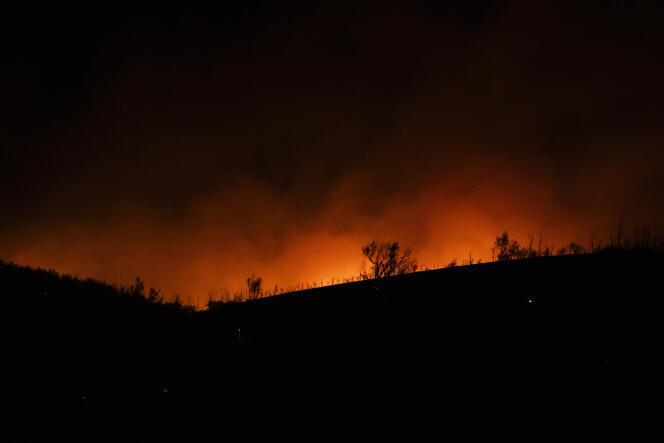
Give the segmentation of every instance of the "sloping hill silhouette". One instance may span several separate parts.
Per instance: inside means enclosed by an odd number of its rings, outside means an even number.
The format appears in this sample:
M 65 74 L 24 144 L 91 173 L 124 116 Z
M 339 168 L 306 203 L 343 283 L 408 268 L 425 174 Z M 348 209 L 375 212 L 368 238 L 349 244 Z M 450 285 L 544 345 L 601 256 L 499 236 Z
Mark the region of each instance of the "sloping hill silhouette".
M 226 431 L 237 425 L 243 433 L 258 421 L 275 427 L 297 417 L 299 423 L 321 423 L 334 415 L 333 404 L 339 404 L 365 428 L 391 435 L 391 422 L 420 423 L 421 431 L 443 420 L 450 429 L 477 426 L 472 414 L 481 398 L 486 411 L 479 416 L 512 432 L 523 431 L 527 442 L 557 430 L 544 424 L 549 415 L 521 420 L 556 397 L 565 401 L 565 411 L 576 411 L 588 424 L 587 410 L 599 412 L 603 422 L 594 422 L 606 436 L 615 432 L 615 418 L 636 420 L 642 428 L 624 428 L 625 436 L 658 435 L 659 408 L 645 405 L 645 399 L 659 394 L 664 331 L 661 277 L 664 254 L 650 251 L 609 251 L 595 254 L 531 258 L 435 270 L 289 293 L 194 313 L 149 302 L 111 286 L 5 264 L 0 269 L 10 347 L 7 359 L 17 372 L 8 378 L 16 410 L 34 417 L 36 404 L 46 415 L 63 408 L 70 418 L 98 424 L 107 410 L 121 411 L 127 420 L 147 420 L 147 416 L 165 417 L 202 410 L 222 418 Z M 402 437 L 424 436 L 409 426 Z M 519 400 L 516 407 L 501 403 L 507 397 Z M 571 374 L 582 379 L 571 384 L 562 381 Z M 269 344 L 271 351 L 258 351 L 261 344 Z M 423 396 L 437 400 L 423 403 Z
M 162 386 L 167 361 L 179 352 L 179 337 L 183 336 L 189 313 L 178 304 L 149 301 L 139 287 L 119 288 L 90 279 L 82 280 L 48 270 L 30 268 L 9 263 L 0 263 L 0 286 L 3 304 L 3 325 L 6 336 L 6 356 L 12 375 L 5 378 L 12 381 L 8 387 L 16 394 L 16 398 L 31 402 L 37 399 L 56 399 L 60 402 L 78 402 L 90 391 L 116 395 L 125 392 L 157 391 Z
M 648 333 L 660 332 L 659 310 L 664 306 L 658 274 L 664 264 L 663 253 L 643 251 L 622 251 L 588 254 L 544 257 L 488 263 L 412 273 L 383 279 L 362 281 L 284 294 L 238 304 L 223 305 L 218 309 L 197 313 L 201 323 L 232 324 L 255 343 L 330 343 L 352 345 L 390 342 L 434 345 L 465 346 L 469 344 L 490 349 L 499 342 L 525 351 L 530 345 L 550 343 L 581 351 L 581 343 L 587 340 L 584 355 L 601 363 L 615 352 L 627 352 L 626 345 L 630 338 L 641 337 L 637 343 L 630 343 L 629 347 L 647 342 Z
M 609 250 L 595 254 L 541 257 L 450 268 L 308 290 L 239 304 L 229 304 L 215 310 L 197 313 L 199 327 L 211 338 L 223 335 L 222 324 L 228 329 L 238 328 L 254 344 L 269 344 L 279 350 L 273 361 L 255 363 L 241 370 L 250 378 L 234 378 L 279 398 L 306 398 L 299 414 L 315 423 L 320 419 L 316 408 L 334 415 L 334 401 L 383 438 L 426 439 L 429 435 L 454 436 L 476 441 L 502 436 L 511 441 L 601 440 L 650 441 L 663 436 L 659 418 L 664 411 L 657 399 L 663 393 L 661 380 L 664 301 L 660 276 L 664 260 L 661 252 Z M 198 393 L 194 398 L 213 398 L 229 390 L 216 390 L 213 382 L 203 386 L 187 385 L 185 391 Z M 205 347 L 213 349 L 214 338 Z

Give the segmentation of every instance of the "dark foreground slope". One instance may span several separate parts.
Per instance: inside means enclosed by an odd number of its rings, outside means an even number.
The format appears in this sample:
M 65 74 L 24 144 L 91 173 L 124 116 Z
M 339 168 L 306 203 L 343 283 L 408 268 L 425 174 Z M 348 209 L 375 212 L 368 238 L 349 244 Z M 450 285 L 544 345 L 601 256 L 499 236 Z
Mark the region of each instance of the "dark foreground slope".
M 110 391 L 159 388 L 161 381 L 162 356 L 174 353 L 177 348 L 175 344 L 184 333 L 184 325 L 188 316 L 187 311 L 176 305 L 152 302 L 132 289 L 122 289 L 92 280 L 82 280 L 50 271 L 19 266 L 0 262 L 0 292 L 2 303 L 2 321 L 5 338 L 6 367 L 15 371 L 16 379 L 4 378 L 6 384 L 21 391 L 55 398 L 79 395 L 89 386 Z M 113 379 L 121 380 L 114 384 Z
M 650 441 L 664 436 L 662 428 L 662 392 L 664 320 L 664 294 L 662 290 L 664 256 L 655 252 L 622 252 L 543 258 L 493 263 L 410 274 L 377 281 L 360 282 L 285 295 L 197 314 L 207 337 L 219 337 L 224 331 L 213 329 L 217 324 L 240 328 L 242 339 L 254 344 L 280 345 L 281 356 L 265 366 L 267 375 L 282 366 L 302 375 L 317 374 L 306 390 L 337 399 L 356 416 L 378 412 L 378 427 L 390 435 L 406 423 L 406 439 L 423 432 L 445 438 L 454 435 L 470 441 L 487 438 L 530 441 L 557 440 L 605 441 L 609 440 Z M 323 351 L 327 356 L 320 365 L 315 357 Z M 289 362 L 299 361 L 299 368 L 293 368 Z M 288 376 L 273 381 L 291 380 Z
M 664 255 L 650 252 L 619 252 L 587 255 L 574 255 L 499 262 L 414 273 L 380 280 L 364 281 L 281 295 L 247 303 L 225 305 L 219 309 L 198 313 L 200 323 L 210 328 L 223 324 L 227 330 L 208 331 L 207 336 L 217 337 L 240 328 L 242 341 L 259 344 L 266 343 L 346 346 L 350 347 L 392 344 L 426 346 L 433 352 L 451 352 L 462 349 L 472 353 L 489 353 L 518 359 L 536 357 L 540 348 L 567 354 L 577 353 L 580 359 L 570 359 L 569 363 L 601 366 L 626 357 L 644 359 L 657 358 L 657 347 L 651 346 L 661 333 L 664 302 L 661 274 L 664 269 Z
M 591 441 L 618 436 L 637 442 L 662 436 L 660 401 L 664 328 L 662 283 L 663 255 L 651 252 L 619 252 L 492 263 L 417 273 L 376 281 L 359 282 L 278 296 L 193 314 L 126 305 L 113 308 L 93 302 L 81 285 L 22 272 L 22 283 L 16 284 L 16 275 L 3 274 L 6 299 L 12 300 L 12 308 L 3 312 L 10 349 L 6 365 L 18 369 L 13 377 L 5 377 L 4 392 L 13 392 L 17 411 L 28 417 L 43 417 L 65 409 L 68 418 L 58 423 L 65 429 L 83 423 L 122 435 L 127 424 L 142 426 L 139 441 L 172 434 L 176 422 L 190 424 L 187 433 L 201 426 L 222 435 L 240 431 L 246 439 L 268 435 L 299 436 L 308 441 L 331 435 L 346 440 L 374 440 L 397 436 L 410 441 L 463 434 L 470 441 L 481 435 L 531 441 L 565 437 L 573 425 L 583 424 L 585 431 L 573 435 Z M 45 285 L 60 294 L 59 303 L 31 301 L 26 310 L 16 304 L 27 286 L 35 293 Z

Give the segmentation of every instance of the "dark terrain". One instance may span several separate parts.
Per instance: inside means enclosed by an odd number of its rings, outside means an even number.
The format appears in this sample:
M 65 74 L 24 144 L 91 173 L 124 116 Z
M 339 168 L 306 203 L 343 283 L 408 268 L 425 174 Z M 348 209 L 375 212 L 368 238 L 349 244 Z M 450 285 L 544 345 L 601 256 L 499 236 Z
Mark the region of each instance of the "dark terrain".
M 144 428 L 141 440 L 171 432 L 145 417 L 171 418 L 197 429 L 200 421 L 220 432 L 240 432 L 247 438 L 285 433 L 316 441 L 334 435 L 343 439 L 379 439 L 396 433 L 405 439 L 421 440 L 432 433 L 463 435 L 467 440 L 483 435 L 530 441 L 573 436 L 588 441 L 625 437 L 632 441 L 655 441 L 661 433 L 661 384 L 664 336 L 662 278 L 664 254 L 650 251 L 605 251 L 600 253 L 513 260 L 429 271 L 308 290 L 194 312 L 173 305 L 152 303 L 143 298 L 94 281 L 80 281 L 43 271 L 1 264 L 0 275 L 8 349 L 5 365 L 13 370 L 4 385 L 20 418 L 51 417 L 57 411 L 70 411 L 58 425 L 107 423 L 112 415 L 116 431 L 133 422 Z M 580 423 L 584 431 L 567 433 Z

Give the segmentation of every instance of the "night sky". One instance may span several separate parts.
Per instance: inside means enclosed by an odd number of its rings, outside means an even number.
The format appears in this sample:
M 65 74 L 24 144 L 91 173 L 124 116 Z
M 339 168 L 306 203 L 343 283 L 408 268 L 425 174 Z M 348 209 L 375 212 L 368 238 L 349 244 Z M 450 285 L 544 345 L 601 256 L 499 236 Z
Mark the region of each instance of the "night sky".
M 490 258 L 490 244 L 505 228 L 523 242 L 532 233 L 557 246 L 574 241 L 588 245 L 590 236 L 607 239 L 618 223 L 664 223 L 663 43 L 662 16 L 655 2 L 445 2 L 410 2 L 356 6 L 284 5 L 246 1 L 217 11 L 112 9 L 89 11 L 15 11 L 2 17 L 2 53 L 0 117 L 0 258 L 125 285 L 140 275 L 148 285 L 201 300 L 219 288 L 239 289 L 250 274 L 261 275 L 269 288 L 346 277 L 359 272 L 362 245 L 373 239 L 402 241 L 422 264 L 445 266 L 451 259 Z

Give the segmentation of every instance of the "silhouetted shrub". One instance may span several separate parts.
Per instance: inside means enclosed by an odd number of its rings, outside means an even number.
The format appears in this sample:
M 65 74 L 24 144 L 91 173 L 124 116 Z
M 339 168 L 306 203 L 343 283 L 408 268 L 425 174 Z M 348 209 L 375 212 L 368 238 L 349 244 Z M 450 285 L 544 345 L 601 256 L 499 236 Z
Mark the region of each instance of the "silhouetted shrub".
M 147 300 L 152 303 L 159 304 L 163 303 L 163 296 L 161 296 L 161 289 L 157 290 L 151 287 L 149 289 L 148 297 L 147 295 Z
M 410 256 L 412 252 L 409 248 L 401 249 L 399 243 L 395 241 L 391 242 L 381 242 L 373 241 L 362 248 L 362 252 L 365 257 L 370 263 L 370 268 L 367 272 L 362 264 L 363 268 L 360 274 L 363 279 L 367 279 L 382 278 L 405 273 L 413 272 L 417 270 L 417 263 L 415 259 Z
M 262 294 L 262 287 L 261 289 L 262 282 L 262 278 L 253 276 L 247 278 L 248 296 L 248 300 L 255 300 L 261 298 Z
M 513 259 L 524 258 L 529 255 L 527 249 L 521 247 L 516 240 L 510 240 L 508 233 L 505 231 L 501 235 L 497 237 L 492 248 L 492 251 L 494 258 L 500 261 Z
M 574 242 L 571 242 L 568 248 L 570 254 L 575 254 L 573 255 L 581 254 L 585 253 L 585 248 L 582 246 Z
M 134 284 L 130 286 L 128 291 L 130 295 L 132 295 L 136 297 L 144 297 L 145 293 L 145 286 L 143 281 L 140 277 L 136 277 L 135 282 Z

